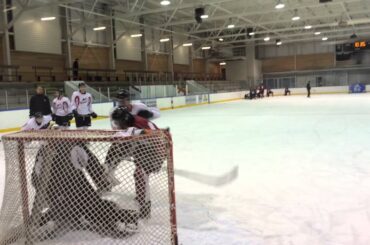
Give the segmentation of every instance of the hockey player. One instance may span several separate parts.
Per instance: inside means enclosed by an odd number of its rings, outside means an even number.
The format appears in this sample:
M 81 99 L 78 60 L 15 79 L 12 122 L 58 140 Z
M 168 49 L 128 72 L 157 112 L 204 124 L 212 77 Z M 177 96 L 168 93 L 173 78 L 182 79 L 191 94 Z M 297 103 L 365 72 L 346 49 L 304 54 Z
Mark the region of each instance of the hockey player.
M 51 115 L 51 108 L 49 99 L 45 94 L 44 88 L 41 86 L 37 86 L 36 90 L 36 94 L 31 97 L 30 102 L 30 111 L 29 116 L 32 117 L 33 117 L 36 112 L 40 112 L 44 115 L 47 116 Z
M 33 174 L 32 182 L 36 190 L 36 195 L 31 216 L 31 224 L 35 226 L 42 227 L 51 221 L 55 224 L 51 234 L 47 234 L 46 238 L 52 238 L 58 235 L 59 232 L 68 231 L 72 229 L 88 227 L 89 230 L 97 232 L 103 236 L 110 236 L 116 238 L 127 237 L 132 231 L 137 229 L 138 213 L 137 211 L 120 208 L 117 204 L 112 201 L 103 199 L 90 183 L 83 171 L 90 163 L 90 154 L 79 143 L 60 142 L 56 145 L 51 144 L 45 145 L 36 159 L 36 164 L 39 166 L 38 171 Z M 47 164 L 51 165 L 48 169 Z M 124 222 L 125 226 L 121 226 Z
M 147 144 L 142 144 L 138 146 L 133 146 L 126 144 L 113 144 L 108 151 L 105 163 L 108 167 L 111 176 L 113 174 L 119 162 L 127 158 L 133 157 L 135 165 L 134 178 L 135 182 L 136 198 L 135 198 L 139 205 L 140 213 L 140 218 L 149 218 L 151 210 L 151 205 L 149 189 L 149 174 L 159 171 L 166 157 L 164 149 L 159 146 L 154 146 L 149 143 Z M 158 128 L 155 124 L 139 116 L 133 116 L 126 107 L 118 107 L 111 114 L 112 125 L 113 129 L 123 130 L 116 135 L 121 136 L 129 136 L 148 133 L 152 130 L 157 130 Z M 152 153 L 150 154 L 143 154 L 143 150 Z M 152 154 L 151 158 L 148 157 Z
M 72 109 L 70 101 L 67 97 L 63 96 L 63 92 L 62 90 L 58 90 L 57 92 L 56 90 L 55 96 L 56 96 L 52 103 L 52 107 L 53 113 L 52 115 L 53 119 L 59 127 L 59 128 L 64 129 L 68 129 L 70 125 L 70 120 L 74 119 L 73 118 Z
M 79 129 L 88 129 L 91 125 L 91 117 L 96 118 L 97 114 L 93 111 L 92 107 L 93 99 L 92 95 L 90 93 L 86 92 L 86 85 L 83 81 L 82 83 L 79 83 L 78 88 L 79 86 L 79 91 L 75 91 L 72 95 L 71 104 L 72 102 L 72 108 L 76 123 L 76 127 Z
M 309 80 L 306 86 L 307 90 L 307 97 L 310 98 L 311 92 L 311 85 Z
M 137 115 L 144 118 L 149 120 L 153 120 L 160 117 L 160 112 L 158 108 L 153 107 L 149 107 L 143 103 L 137 102 L 134 103 L 130 102 L 130 95 L 129 91 L 125 90 L 119 90 L 116 96 L 117 105 L 116 106 L 112 111 L 117 108 L 120 107 L 126 107 L 133 116 Z
M 40 112 L 36 112 L 22 127 L 21 129 L 22 131 L 35 130 L 47 129 L 50 125 L 50 123 L 52 119 L 50 115 L 45 116 Z
M 284 91 L 284 95 L 287 96 L 287 95 L 291 95 L 291 91 L 289 90 L 288 86 L 286 86 Z

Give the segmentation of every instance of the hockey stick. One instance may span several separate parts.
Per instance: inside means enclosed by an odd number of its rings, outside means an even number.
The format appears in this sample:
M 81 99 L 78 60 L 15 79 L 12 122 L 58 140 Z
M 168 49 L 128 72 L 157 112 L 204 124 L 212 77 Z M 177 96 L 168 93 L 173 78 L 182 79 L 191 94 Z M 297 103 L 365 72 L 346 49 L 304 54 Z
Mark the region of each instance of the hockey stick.
M 218 176 L 214 176 L 205 174 L 197 173 L 185 170 L 175 169 L 175 175 L 183 177 L 200 183 L 212 186 L 222 186 L 230 183 L 234 181 L 238 176 L 238 166 L 234 166 L 231 170 L 223 174 Z

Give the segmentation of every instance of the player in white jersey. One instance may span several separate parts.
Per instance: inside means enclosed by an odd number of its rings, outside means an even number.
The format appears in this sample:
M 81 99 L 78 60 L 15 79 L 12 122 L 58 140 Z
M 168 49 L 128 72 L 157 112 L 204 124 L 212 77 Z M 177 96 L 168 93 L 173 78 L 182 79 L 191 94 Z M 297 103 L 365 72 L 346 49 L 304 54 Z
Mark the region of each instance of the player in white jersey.
M 142 103 L 138 102 L 132 103 L 130 100 L 130 95 L 129 91 L 125 90 L 119 90 L 117 93 L 115 98 L 117 102 L 117 106 L 112 109 L 110 115 L 116 108 L 120 107 L 124 107 L 127 108 L 132 115 L 136 116 L 136 115 L 144 118 L 149 120 L 153 120 L 160 117 L 160 112 L 158 108 L 154 107 L 149 107 L 146 105 Z
M 44 116 L 41 112 L 37 112 L 33 115 L 35 116 L 31 118 L 22 126 L 21 131 L 36 130 L 46 129 L 50 126 L 50 122 L 52 119 L 53 118 L 49 115 Z
M 71 101 L 73 113 L 76 121 L 76 127 L 80 129 L 89 129 L 87 128 L 91 126 L 91 117 L 96 118 L 97 114 L 93 111 L 92 107 L 93 99 L 92 95 L 90 93 L 86 92 L 86 84 L 82 82 L 78 85 L 79 89 L 79 91 L 75 91 L 72 95 L 72 97 Z
M 52 108 L 53 112 L 52 117 L 53 115 L 53 122 L 54 120 L 59 127 L 59 128 L 64 129 L 68 129 L 70 125 L 70 120 L 74 119 L 73 118 L 71 103 L 68 97 L 63 96 L 63 92 L 62 90 L 58 90 L 57 92 L 56 90 L 55 96 L 56 96 L 52 103 Z

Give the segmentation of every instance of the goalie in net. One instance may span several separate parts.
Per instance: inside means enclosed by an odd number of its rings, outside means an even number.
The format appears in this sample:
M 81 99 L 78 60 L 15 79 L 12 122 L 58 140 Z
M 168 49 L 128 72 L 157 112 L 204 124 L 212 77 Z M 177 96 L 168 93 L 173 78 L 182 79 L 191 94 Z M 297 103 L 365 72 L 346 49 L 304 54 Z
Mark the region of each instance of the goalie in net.
M 4 201 L 0 216 L 0 244 L 12 244 L 20 239 L 24 240 L 27 245 L 43 241 L 49 244 L 63 244 L 65 235 L 75 239 L 74 244 L 89 244 L 92 236 L 96 239 L 111 238 L 110 243 L 104 240 L 104 244 L 121 244 L 120 240 L 128 238 L 130 244 L 177 244 L 176 236 L 173 185 L 173 171 L 168 163 L 170 156 L 170 135 L 159 130 L 153 132 L 132 127 L 129 114 L 124 113 L 114 121 L 122 131 L 67 131 L 49 130 L 21 132 L 13 136 L 3 137 L 6 152 L 7 166 L 7 187 L 20 183 L 20 193 L 15 193 L 10 189 L 6 189 Z M 150 220 L 145 223 L 140 222 L 142 217 L 150 217 L 150 203 L 147 196 L 139 193 L 146 193 L 150 184 L 157 190 L 152 198 L 156 204 L 154 216 L 155 221 L 152 225 Z M 115 171 L 118 185 L 106 185 L 109 178 L 107 171 L 100 171 L 104 166 Z M 109 198 L 100 190 L 102 186 L 109 187 L 106 191 L 119 194 L 119 198 Z M 23 215 L 22 220 L 17 213 L 9 213 L 19 205 Z M 137 177 L 138 169 L 146 174 L 148 178 Z M 28 173 L 32 177 L 30 181 L 32 188 L 28 187 Z M 86 232 L 92 232 L 99 235 L 98 238 Z M 149 184 L 149 174 L 153 175 Z M 140 229 L 146 230 L 140 235 Z M 167 171 L 162 170 L 166 165 Z

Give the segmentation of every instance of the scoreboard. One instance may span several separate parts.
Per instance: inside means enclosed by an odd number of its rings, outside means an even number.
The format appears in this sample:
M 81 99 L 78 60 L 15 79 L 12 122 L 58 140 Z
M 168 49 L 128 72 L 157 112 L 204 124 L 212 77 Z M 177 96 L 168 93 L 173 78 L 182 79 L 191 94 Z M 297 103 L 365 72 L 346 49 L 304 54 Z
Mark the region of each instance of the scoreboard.
M 368 52 L 369 49 L 370 51 L 370 41 L 366 40 L 359 40 L 359 41 L 344 43 L 346 44 L 337 44 L 336 47 L 336 60 L 339 61 L 349 60 L 352 57 L 359 54 L 364 52 Z
M 370 49 L 370 42 L 368 41 L 356 41 L 354 44 L 354 49 L 357 50 L 366 49 Z

